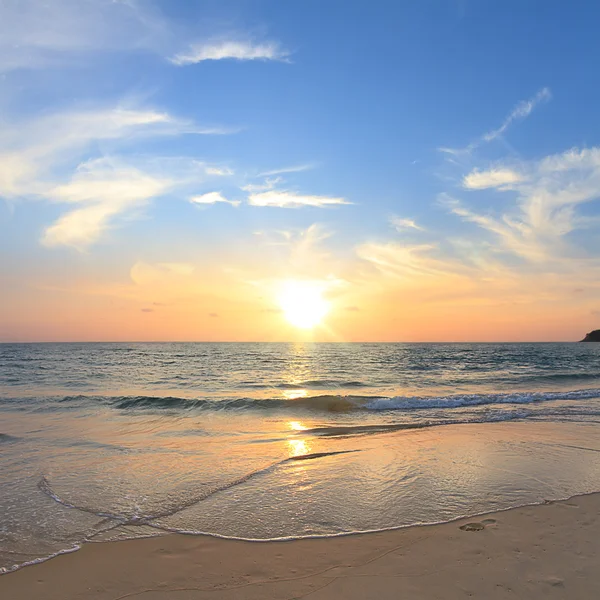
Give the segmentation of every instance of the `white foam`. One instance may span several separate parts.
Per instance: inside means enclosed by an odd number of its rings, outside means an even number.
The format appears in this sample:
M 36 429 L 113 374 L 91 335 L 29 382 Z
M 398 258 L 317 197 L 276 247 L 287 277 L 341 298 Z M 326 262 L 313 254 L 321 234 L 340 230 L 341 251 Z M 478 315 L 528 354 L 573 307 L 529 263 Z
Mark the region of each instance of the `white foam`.
M 70 548 L 60 550 L 54 553 L 28 561 L 21 563 L 16 564 L 9 567 L 0 567 L 0 576 L 8 573 L 13 572 L 24 567 L 39 564 L 51 559 L 55 558 L 61 555 L 68 554 L 75 552 L 81 549 L 81 545 L 77 544 Z
M 435 408 L 437 409 L 487 405 L 492 404 L 526 404 L 558 400 L 574 400 L 600 398 L 600 388 L 574 391 L 537 393 L 527 392 L 508 394 L 479 394 L 438 397 L 407 397 L 399 396 L 388 398 L 378 398 L 368 401 L 363 407 L 369 410 L 402 410 Z

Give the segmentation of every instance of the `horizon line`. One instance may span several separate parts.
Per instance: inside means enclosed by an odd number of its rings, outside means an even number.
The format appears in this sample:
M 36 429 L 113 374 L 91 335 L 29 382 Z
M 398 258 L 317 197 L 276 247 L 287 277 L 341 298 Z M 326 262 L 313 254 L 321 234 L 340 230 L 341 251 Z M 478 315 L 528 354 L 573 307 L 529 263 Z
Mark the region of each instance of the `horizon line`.
M 243 340 L 239 341 L 225 340 L 55 340 L 33 341 L 0 341 L 0 345 L 17 344 L 170 344 L 276 344 L 297 344 L 301 343 L 312 344 L 539 344 L 562 343 L 580 343 L 584 340 L 530 340 L 478 341 L 458 340 L 435 341 L 394 341 L 372 340 L 330 341 L 294 340 L 280 341 L 261 341 Z

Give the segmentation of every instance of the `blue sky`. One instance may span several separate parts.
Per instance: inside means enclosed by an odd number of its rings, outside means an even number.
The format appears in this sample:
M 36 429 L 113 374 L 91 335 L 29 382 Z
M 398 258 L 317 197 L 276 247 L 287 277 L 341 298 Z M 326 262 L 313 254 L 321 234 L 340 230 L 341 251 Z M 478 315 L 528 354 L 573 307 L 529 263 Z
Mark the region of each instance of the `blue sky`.
M 259 287 L 286 276 L 324 281 L 332 298 L 365 312 L 382 310 L 387 316 L 400 299 L 417 322 L 430 319 L 420 306 L 458 320 L 476 306 L 482 324 L 464 334 L 474 340 L 497 336 L 512 314 L 516 333 L 541 315 L 524 337 L 561 339 L 600 320 L 595 294 L 600 270 L 600 154 L 597 124 L 600 87 L 594 77 L 600 46 L 595 27 L 600 14 L 597 2 L 457 0 L 389 1 L 248 1 L 54 0 L 9 0 L 0 5 L 0 241 L 1 275 L 5 290 L 0 339 L 30 339 L 32 316 L 48 311 L 43 339 L 59 339 L 61 322 L 86 339 L 85 306 L 91 295 L 113 298 L 95 311 L 110 311 L 115 302 L 139 313 L 147 303 L 166 304 L 134 291 L 136 265 L 148 265 L 169 278 L 171 271 L 190 276 L 184 302 L 210 295 L 218 305 L 236 302 L 248 281 Z M 213 319 L 194 328 L 194 338 L 231 338 L 231 329 Z M 337 324 L 345 339 L 372 338 L 365 321 Z M 390 332 L 394 339 L 419 338 L 406 321 Z M 147 323 L 128 333 L 139 338 Z

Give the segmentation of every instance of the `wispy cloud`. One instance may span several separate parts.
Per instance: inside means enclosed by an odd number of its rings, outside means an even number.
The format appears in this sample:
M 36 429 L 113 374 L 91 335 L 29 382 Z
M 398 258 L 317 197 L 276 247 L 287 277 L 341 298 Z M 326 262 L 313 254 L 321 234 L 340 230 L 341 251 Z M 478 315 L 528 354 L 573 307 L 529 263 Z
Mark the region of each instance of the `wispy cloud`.
M 234 171 L 232 169 L 225 167 L 220 167 L 208 166 L 205 170 L 206 174 L 208 175 L 221 177 L 225 177 L 234 175 Z
M 359 244 L 356 250 L 358 256 L 369 268 L 361 273 L 361 289 L 377 290 L 381 297 L 389 297 L 389 314 L 396 314 L 398 298 L 416 314 L 427 314 L 434 322 L 439 312 L 432 307 L 443 305 L 445 314 L 455 314 L 461 327 L 473 334 L 471 317 L 487 328 L 496 327 L 495 336 L 545 338 L 548 323 L 560 313 L 563 325 L 557 329 L 568 339 L 568 329 L 594 309 L 593 300 L 600 291 L 600 264 L 598 238 L 594 233 L 600 224 L 600 219 L 582 205 L 600 200 L 600 147 L 573 149 L 537 160 L 517 160 L 514 156 L 505 162 L 495 162 L 491 167 L 474 169 L 461 180 L 464 188 L 462 200 L 447 194 L 440 195 L 437 203 L 452 215 L 465 223 L 460 229 L 451 226 L 448 235 L 422 233 L 425 243 L 411 244 L 383 240 Z M 589 293 L 574 295 L 573 290 L 583 288 Z M 359 296 L 358 301 L 369 302 Z
M 151 198 L 162 194 L 172 185 L 171 181 L 158 179 L 131 167 L 114 164 L 102 159 L 89 162 L 81 165 L 71 181 L 48 190 L 46 196 L 53 201 L 77 205 L 75 209 L 67 212 L 45 231 L 42 242 L 46 246 L 66 245 L 82 249 L 96 241 L 109 226 L 116 216 L 144 204 Z
M 269 178 L 268 177 L 261 183 L 252 183 L 241 186 L 240 189 L 246 192 L 252 193 L 266 191 L 274 189 L 278 184 L 283 182 L 283 178 L 279 177 Z
M 499 168 L 485 171 L 474 170 L 463 178 L 463 186 L 468 189 L 474 190 L 478 189 L 495 188 L 499 188 L 508 189 L 515 184 L 522 182 L 523 176 L 512 169 L 506 168 Z
M 406 245 L 393 242 L 386 243 L 368 243 L 358 246 L 357 253 L 359 257 L 377 266 L 378 269 L 394 277 L 403 279 L 417 285 L 425 278 L 429 279 L 437 286 L 441 281 L 456 276 L 459 272 L 462 276 L 469 270 L 458 261 L 447 258 L 438 258 L 436 254 L 440 248 L 435 244 L 428 244 Z
M 521 162 L 517 176 L 511 168 L 495 168 L 489 171 L 481 170 L 473 172 L 464 178 L 465 187 L 472 190 L 494 188 L 504 192 L 512 192 L 516 201 L 515 207 L 498 217 L 481 214 L 466 207 L 457 200 L 445 201 L 453 213 L 497 235 L 505 249 L 527 260 L 536 261 L 564 261 L 574 252 L 568 248 L 566 236 L 572 232 L 597 224 L 593 218 L 577 214 L 577 206 L 600 198 L 600 148 L 595 147 L 586 149 L 572 149 L 563 153 L 549 156 L 539 161 Z
M 144 51 L 165 57 L 173 64 L 180 66 L 211 60 L 240 60 L 287 61 L 291 53 L 277 42 L 272 40 L 254 41 L 244 34 L 221 34 L 218 38 L 214 37 L 192 43 L 185 26 L 161 13 L 158 2 L 154 0 L 57 0 L 3 0 L 0 4 L 0 72 L 22 69 L 50 68 L 64 66 L 79 66 L 97 54 L 109 52 Z M 173 51 L 187 46 L 186 51 Z
M 169 135 L 188 128 L 188 123 L 181 124 L 166 113 L 150 110 L 134 110 L 117 108 L 85 111 L 64 112 L 10 124 L 0 128 L 0 162 L 9 167 L 0 170 L 0 195 L 6 198 L 43 193 L 53 186 L 48 180 L 52 177 L 52 169 L 84 153 L 95 142 L 121 139 L 147 135 Z
M 396 230 L 400 232 L 413 229 L 419 231 L 424 231 L 424 228 L 420 226 L 412 219 L 407 218 L 403 218 L 394 215 L 390 219 L 391 224 Z
M 531 98 L 517 104 L 511 112 L 505 119 L 500 127 L 494 130 L 488 132 L 482 136 L 482 140 L 486 142 L 493 141 L 504 133 L 514 121 L 523 119 L 529 116 L 538 104 L 549 101 L 552 96 L 549 88 L 544 87 Z
M 188 50 L 177 54 L 169 60 L 174 64 L 180 66 L 195 64 L 203 61 L 232 59 L 242 61 L 256 60 L 271 61 L 282 61 L 288 58 L 289 52 L 281 47 L 279 43 L 271 41 L 256 43 L 249 41 L 226 40 L 217 42 L 193 43 Z
M 267 177 L 289 173 L 301 172 L 313 169 L 315 164 L 308 163 L 306 164 L 294 165 L 270 170 L 259 173 L 257 177 Z
M 23 199 L 40 200 L 76 205 L 76 209 L 68 211 L 46 230 L 42 241 L 46 246 L 69 245 L 80 249 L 98 240 L 101 234 L 109 228 L 117 216 L 143 205 L 150 199 L 187 182 L 195 181 L 205 172 L 196 165 L 179 172 L 177 164 L 167 160 L 161 167 L 154 158 L 148 170 L 124 160 L 105 155 L 79 162 L 85 157 L 98 155 L 97 144 L 102 141 L 106 153 L 111 147 L 125 142 L 130 146 L 136 139 L 208 132 L 192 122 L 179 119 L 163 111 L 117 107 L 83 111 L 66 111 L 26 120 L 15 120 L 10 124 L 0 124 L 0 197 L 14 201 Z
M 59 65 L 81 64 L 82 56 L 92 53 L 119 50 L 159 49 L 170 35 L 164 19 L 153 8 L 150 2 L 120 1 L 108 2 L 104 0 L 53 0 L 49 2 L 41 0 L 6 0 L 0 3 L 0 71 L 51 67 Z
M 215 192 L 211 192 L 200 195 L 194 196 L 189 198 L 189 201 L 194 204 L 203 205 L 210 205 L 218 203 L 225 203 L 229 204 L 233 206 L 239 206 L 241 202 L 239 201 L 230 200 L 223 196 L 221 192 Z
M 322 207 L 334 205 L 343 205 L 351 203 L 340 197 L 319 196 L 313 195 L 302 195 L 291 191 L 281 190 L 273 190 L 265 192 L 253 194 L 249 196 L 249 204 L 253 206 L 264 207 L 294 208 L 307 207 Z
M 540 90 L 531 98 L 527 100 L 519 102 L 504 120 L 500 126 L 496 129 L 490 130 L 464 148 L 438 147 L 439 151 L 456 157 L 469 154 L 485 143 L 491 142 L 501 137 L 515 121 L 524 119 L 530 115 L 539 104 L 550 100 L 552 96 L 550 89 L 545 87 Z

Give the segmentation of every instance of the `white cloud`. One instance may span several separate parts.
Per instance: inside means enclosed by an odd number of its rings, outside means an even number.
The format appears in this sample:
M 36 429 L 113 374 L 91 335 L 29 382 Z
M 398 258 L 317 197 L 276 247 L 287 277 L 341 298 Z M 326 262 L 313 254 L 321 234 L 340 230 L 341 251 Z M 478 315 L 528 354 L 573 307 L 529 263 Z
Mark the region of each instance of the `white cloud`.
M 150 109 L 139 109 L 116 107 L 74 111 L 65 111 L 27 120 L 13 120 L 10 124 L 0 123 L 0 195 L 6 198 L 41 193 L 48 187 L 47 179 L 52 177 L 52 168 L 61 166 L 86 152 L 94 144 L 100 141 L 125 141 L 129 143 L 140 137 L 170 136 L 190 133 L 199 134 L 224 133 L 225 130 L 199 128 L 192 122 L 176 118 L 167 113 Z
M 596 218 L 582 216 L 577 213 L 578 205 L 600 199 L 600 147 L 580 150 L 574 149 L 533 162 L 522 162 L 518 172 L 526 174 L 515 178 L 508 175 L 512 170 L 499 168 L 493 171 L 482 171 L 471 174 L 475 179 L 465 178 L 465 186 L 473 190 L 494 186 L 502 191 L 515 193 L 516 206 L 499 217 L 480 214 L 467 208 L 455 200 L 445 202 L 453 213 L 499 236 L 503 248 L 527 260 L 537 262 L 563 262 L 576 251 L 570 247 L 566 236 L 573 232 L 596 224 Z M 502 177 L 497 173 L 505 173 Z
M 143 135 L 169 135 L 181 129 L 182 125 L 165 113 L 149 110 L 130 110 L 118 108 L 87 111 L 58 113 L 22 122 L 15 121 L 9 125 L 0 126 L 0 179 L 0 196 L 7 198 L 32 195 L 42 195 L 55 185 L 52 179 L 54 169 L 63 166 L 84 153 L 94 142 L 123 139 Z M 189 125 L 183 124 L 184 130 Z
M 523 176 L 512 169 L 503 168 L 484 171 L 475 170 L 463 178 L 463 186 L 468 189 L 477 190 L 475 189 L 498 188 L 503 188 L 508 189 L 515 184 L 523 181 Z
M 151 198 L 162 194 L 172 185 L 171 181 L 158 179 L 129 166 L 116 164 L 103 159 L 89 162 L 81 166 L 70 182 L 55 187 L 47 192 L 46 196 L 53 201 L 77 205 L 77 208 L 66 213 L 47 229 L 42 239 L 42 243 L 47 246 L 67 245 L 81 249 L 98 240 L 101 234 L 109 227 L 116 216 L 126 211 L 143 205 Z
M 205 171 L 207 175 L 224 177 L 226 176 L 230 176 L 234 175 L 234 171 L 228 168 L 220 167 L 206 167 Z
M 546 157 L 539 164 L 539 171 L 542 173 L 558 173 L 568 171 L 574 169 L 596 169 L 600 168 L 600 147 L 593 147 L 583 149 L 573 148 L 563 153 Z
M 545 87 L 540 90 L 531 98 L 527 100 L 519 102 L 504 120 L 499 128 L 487 132 L 464 148 L 438 147 L 439 151 L 450 155 L 456 157 L 469 154 L 475 150 L 484 143 L 489 143 L 502 136 L 514 122 L 528 117 L 539 104 L 550 100 L 552 96 L 549 88 Z
M 225 203 L 229 204 L 233 206 L 239 206 L 241 201 L 235 201 L 229 200 L 223 196 L 221 192 L 210 192 L 202 195 L 193 196 L 189 198 L 189 201 L 194 204 L 205 205 L 209 205 L 219 203 Z
M 416 284 L 422 284 L 426 279 L 438 287 L 444 279 L 459 276 L 463 276 L 470 271 L 458 261 L 448 258 L 439 258 L 435 256 L 439 250 L 438 245 L 432 244 L 406 245 L 390 242 L 388 243 L 368 243 L 360 245 L 357 249 L 357 253 L 360 258 L 373 264 L 380 271 L 395 278 Z
M 77 209 L 68 212 L 46 231 L 42 241 L 46 246 L 67 245 L 81 248 L 96 241 L 118 215 L 145 204 L 147 200 L 177 186 L 199 182 L 205 174 L 203 165 L 179 159 L 147 159 L 145 166 L 135 165 L 132 158 L 128 163 L 107 157 L 112 147 L 124 143 L 130 144 L 145 137 L 170 136 L 204 131 L 190 122 L 176 118 L 167 113 L 155 110 L 118 107 L 83 111 L 65 111 L 27 120 L 0 123 L 0 197 L 13 201 L 20 199 L 41 200 L 80 205 Z M 105 155 L 101 160 L 88 160 L 77 167 L 82 157 L 98 154 L 97 146 L 100 141 Z
M 412 229 L 420 231 L 424 231 L 424 228 L 420 226 L 412 219 L 406 218 L 402 218 L 394 215 L 390 218 L 390 222 L 395 229 L 399 232 L 408 230 Z
M 243 61 L 252 60 L 275 60 L 280 61 L 284 60 L 289 56 L 289 52 L 281 47 L 278 43 L 272 41 L 260 43 L 254 43 L 247 41 L 241 41 L 232 40 L 218 42 L 196 43 L 191 45 L 188 51 L 177 54 L 170 59 L 171 62 L 179 66 L 193 64 L 208 60 L 218 60 L 231 59 Z
M 0 4 L 0 72 L 16 69 L 49 67 L 65 64 L 80 64 L 83 55 L 96 51 L 155 49 L 160 49 L 169 35 L 164 21 L 153 8 L 151 2 L 140 3 L 135 1 L 76 0 L 4 0 Z
M 546 87 L 538 91 L 535 96 L 525 101 L 521 101 L 506 118 L 500 127 L 487 133 L 482 136 L 482 140 L 488 142 L 492 141 L 503 134 L 515 120 L 519 120 L 528 117 L 536 106 L 542 102 L 550 101 L 551 97 L 550 89 Z
M 294 165 L 271 170 L 259 173 L 258 177 L 266 177 L 283 174 L 289 173 L 300 172 L 313 169 L 315 165 L 311 164 L 302 164 L 298 165 Z
M 239 188 L 244 191 L 251 193 L 266 191 L 274 189 L 279 183 L 283 182 L 283 178 L 279 177 L 273 178 L 266 178 L 263 183 L 249 184 L 244 185 Z
M 189 27 L 180 21 L 169 19 L 160 12 L 158 0 L 1 0 L 0 5 L 0 73 L 17 69 L 34 69 L 87 64 L 94 55 L 105 52 L 136 52 L 143 51 L 169 57 L 169 61 L 177 65 L 191 64 L 207 60 L 233 59 L 238 60 L 269 60 L 286 61 L 290 53 L 275 41 L 253 42 L 242 33 L 231 39 L 224 36 L 190 44 Z M 173 55 L 174 49 L 188 46 L 188 50 Z M 198 24 L 194 22 L 194 36 L 198 37 Z
M 343 198 L 337 197 L 306 195 L 301 195 L 291 191 L 281 190 L 274 190 L 265 192 L 253 194 L 249 195 L 249 204 L 260 207 L 298 208 L 307 206 L 314 207 L 321 207 L 333 205 L 340 205 L 351 204 Z

